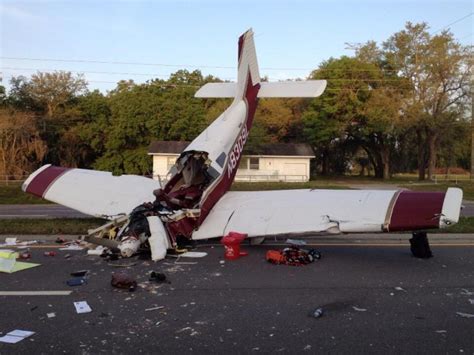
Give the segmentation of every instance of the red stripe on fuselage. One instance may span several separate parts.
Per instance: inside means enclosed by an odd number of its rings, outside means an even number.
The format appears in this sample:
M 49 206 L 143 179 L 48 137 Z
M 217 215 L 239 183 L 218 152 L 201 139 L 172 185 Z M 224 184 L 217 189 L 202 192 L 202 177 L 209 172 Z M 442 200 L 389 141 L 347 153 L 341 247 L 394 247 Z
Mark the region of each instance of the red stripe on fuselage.
M 229 190 L 237 171 L 242 154 L 241 153 L 237 159 L 236 166 L 230 175 L 228 174 L 229 164 L 229 155 L 227 158 L 227 162 L 224 171 L 222 172 L 221 179 L 210 193 L 201 204 L 201 212 L 199 222 L 199 226 L 203 222 L 211 210 L 220 198 Z M 244 95 L 244 100 L 247 106 L 247 114 L 245 124 L 248 133 L 250 131 L 258 102 L 257 94 L 260 88 L 260 84 L 252 85 L 252 78 L 249 70 L 247 81 L 247 86 Z M 236 139 L 232 148 L 237 144 L 237 142 L 244 127 L 243 126 Z
M 389 225 L 388 231 L 399 231 L 427 229 L 439 228 L 439 218 L 441 213 L 445 195 L 443 192 L 428 192 L 402 191 L 399 195 L 395 203 Z
M 56 180 L 65 173 L 72 169 L 66 168 L 53 166 L 49 166 L 49 167 L 42 171 L 36 176 L 32 180 L 28 185 L 26 189 L 26 192 L 30 193 L 39 197 L 43 197 L 46 192 L 55 180 Z

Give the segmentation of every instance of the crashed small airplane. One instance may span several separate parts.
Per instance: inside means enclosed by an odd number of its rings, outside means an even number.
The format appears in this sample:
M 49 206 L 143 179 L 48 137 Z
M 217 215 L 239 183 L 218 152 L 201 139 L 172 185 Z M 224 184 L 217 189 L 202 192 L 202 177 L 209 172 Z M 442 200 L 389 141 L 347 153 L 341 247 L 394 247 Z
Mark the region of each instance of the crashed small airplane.
M 170 180 L 162 187 L 158 181 L 144 177 L 131 175 L 114 176 L 108 172 L 45 165 L 31 174 L 22 186 L 23 191 L 93 216 L 110 219 L 107 224 L 89 233 L 89 241 L 119 249 L 123 256 L 132 256 L 141 246 L 150 248 L 153 261 L 163 259 L 169 249 L 176 248 L 180 240 L 197 240 L 222 237 L 230 231 L 243 232 L 258 243 L 268 236 L 409 231 L 413 232 L 427 229 L 442 228 L 458 222 L 462 198 L 462 189 L 450 188 L 445 192 L 417 192 L 402 190 L 383 191 L 377 190 L 296 190 L 249 192 L 229 192 L 250 131 L 259 98 L 302 97 L 316 98 L 324 92 L 326 85 L 324 80 L 273 83 L 261 82 L 252 29 L 240 36 L 238 43 L 238 83 L 207 83 L 194 94 L 199 98 L 233 98 L 232 104 L 183 151 L 170 171 Z

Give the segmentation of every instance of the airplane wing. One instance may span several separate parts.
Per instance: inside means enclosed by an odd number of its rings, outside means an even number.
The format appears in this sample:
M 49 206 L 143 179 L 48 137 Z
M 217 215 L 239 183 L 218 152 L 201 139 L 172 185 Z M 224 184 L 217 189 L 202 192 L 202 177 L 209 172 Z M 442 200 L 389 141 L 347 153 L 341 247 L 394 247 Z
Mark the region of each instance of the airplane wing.
M 71 169 L 53 166 L 48 163 L 31 174 L 22 186 L 23 191 L 93 216 L 106 218 L 122 214 L 129 214 L 137 206 L 145 202 L 154 201 L 153 191 L 161 186 L 159 182 L 149 178 L 133 175 L 114 176 L 109 172 L 80 169 Z
M 247 233 L 249 237 L 312 234 L 320 232 L 329 233 L 379 232 L 440 228 L 458 222 L 462 200 L 462 190 L 455 188 L 449 188 L 446 193 L 440 192 L 420 192 L 404 190 L 290 190 L 247 192 L 228 192 L 214 207 L 199 229 L 193 233 L 192 238 L 196 240 L 223 236 L 232 231 Z

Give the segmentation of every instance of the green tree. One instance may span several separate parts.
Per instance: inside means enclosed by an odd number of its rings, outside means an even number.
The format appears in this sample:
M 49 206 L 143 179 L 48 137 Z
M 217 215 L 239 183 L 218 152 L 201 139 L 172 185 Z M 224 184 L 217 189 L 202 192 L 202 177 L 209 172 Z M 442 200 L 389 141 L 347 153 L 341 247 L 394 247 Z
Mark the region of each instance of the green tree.
M 395 69 L 406 82 L 404 113 L 407 118 L 412 121 L 412 125 L 417 135 L 419 176 L 420 180 L 425 178 L 425 157 L 427 154 L 428 178 L 432 178 L 434 172 L 440 140 L 448 127 L 463 114 L 469 91 L 469 83 L 472 66 L 469 50 L 458 43 L 448 31 L 444 31 L 437 35 L 429 35 L 427 23 L 415 24 L 408 22 L 403 30 L 396 33 L 384 43 L 384 57 L 391 67 Z

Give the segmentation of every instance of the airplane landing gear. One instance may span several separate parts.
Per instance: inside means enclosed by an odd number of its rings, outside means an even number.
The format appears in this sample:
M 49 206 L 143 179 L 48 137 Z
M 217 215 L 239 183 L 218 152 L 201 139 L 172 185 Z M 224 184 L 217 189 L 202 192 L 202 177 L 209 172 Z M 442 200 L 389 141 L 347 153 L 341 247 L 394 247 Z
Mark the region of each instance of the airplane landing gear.
M 433 257 L 433 255 L 430 248 L 429 243 L 426 232 L 413 232 L 412 237 L 409 241 L 411 246 L 410 248 L 413 256 L 419 258 L 427 259 Z

